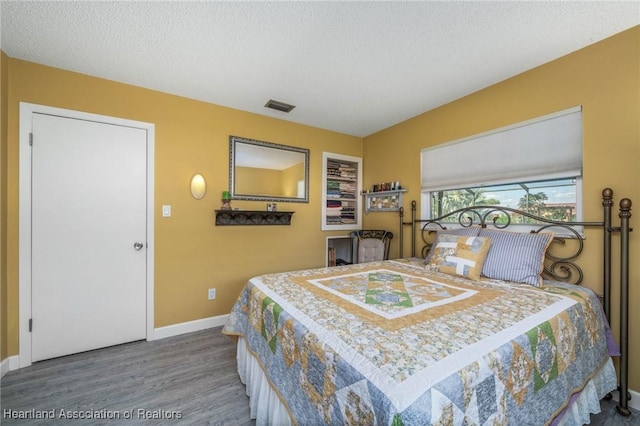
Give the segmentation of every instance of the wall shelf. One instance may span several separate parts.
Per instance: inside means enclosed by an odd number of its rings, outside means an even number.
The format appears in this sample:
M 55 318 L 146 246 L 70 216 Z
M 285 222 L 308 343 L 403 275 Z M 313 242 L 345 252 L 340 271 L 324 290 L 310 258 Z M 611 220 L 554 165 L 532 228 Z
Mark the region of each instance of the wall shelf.
M 327 267 L 336 266 L 345 262 L 349 264 L 353 263 L 353 238 L 349 235 L 336 235 L 326 237 L 326 248 L 327 252 L 326 265 Z
M 362 214 L 361 205 L 362 199 L 358 196 L 362 190 L 362 159 L 359 157 L 323 152 L 322 179 L 322 230 L 354 230 L 362 228 Z
M 403 193 L 408 191 L 405 189 L 399 189 L 399 190 L 368 192 L 362 194 L 365 200 L 364 204 L 365 206 L 365 213 L 374 212 L 397 211 L 403 206 Z
M 240 210 L 215 210 L 215 225 L 220 226 L 253 225 L 290 225 L 292 216 L 296 212 L 288 211 L 262 211 Z

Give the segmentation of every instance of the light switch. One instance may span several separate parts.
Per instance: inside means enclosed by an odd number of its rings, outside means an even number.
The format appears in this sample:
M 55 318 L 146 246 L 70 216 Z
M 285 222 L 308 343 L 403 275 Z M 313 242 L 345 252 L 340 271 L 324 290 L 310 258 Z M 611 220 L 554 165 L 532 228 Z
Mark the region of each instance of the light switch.
M 163 205 L 162 208 L 162 217 L 171 217 L 171 205 Z

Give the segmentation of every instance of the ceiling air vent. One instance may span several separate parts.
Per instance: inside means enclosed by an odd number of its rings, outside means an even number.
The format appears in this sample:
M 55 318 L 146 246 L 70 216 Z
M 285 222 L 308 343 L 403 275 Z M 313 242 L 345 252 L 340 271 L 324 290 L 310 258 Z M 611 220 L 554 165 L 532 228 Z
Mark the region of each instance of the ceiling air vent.
M 280 111 L 287 113 L 291 112 L 295 107 L 295 106 L 283 102 L 272 100 L 270 99 L 265 105 L 265 107 Z

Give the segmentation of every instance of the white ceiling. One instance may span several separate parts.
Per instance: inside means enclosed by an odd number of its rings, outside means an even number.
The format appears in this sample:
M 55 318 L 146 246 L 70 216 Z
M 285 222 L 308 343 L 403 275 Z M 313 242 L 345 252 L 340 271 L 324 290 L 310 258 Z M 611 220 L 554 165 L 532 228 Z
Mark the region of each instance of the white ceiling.
M 354 2 L 221 2 L 215 1 L 113 2 L 77 1 L 55 2 L 1 1 L 0 6 L 1 19 L 0 46 L 9 56 L 243 110 L 361 137 L 365 136 L 640 24 L 640 2 L 541 2 L 436 1 Z M 270 98 L 297 106 L 288 114 L 263 107 Z

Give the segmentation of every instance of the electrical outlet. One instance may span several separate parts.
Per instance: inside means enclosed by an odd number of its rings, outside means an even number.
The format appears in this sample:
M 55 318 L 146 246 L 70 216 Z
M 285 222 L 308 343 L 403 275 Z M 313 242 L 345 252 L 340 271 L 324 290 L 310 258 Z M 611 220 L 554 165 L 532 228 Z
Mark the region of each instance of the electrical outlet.
M 214 288 L 208 290 L 208 300 L 214 300 L 216 297 L 216 289 Z

